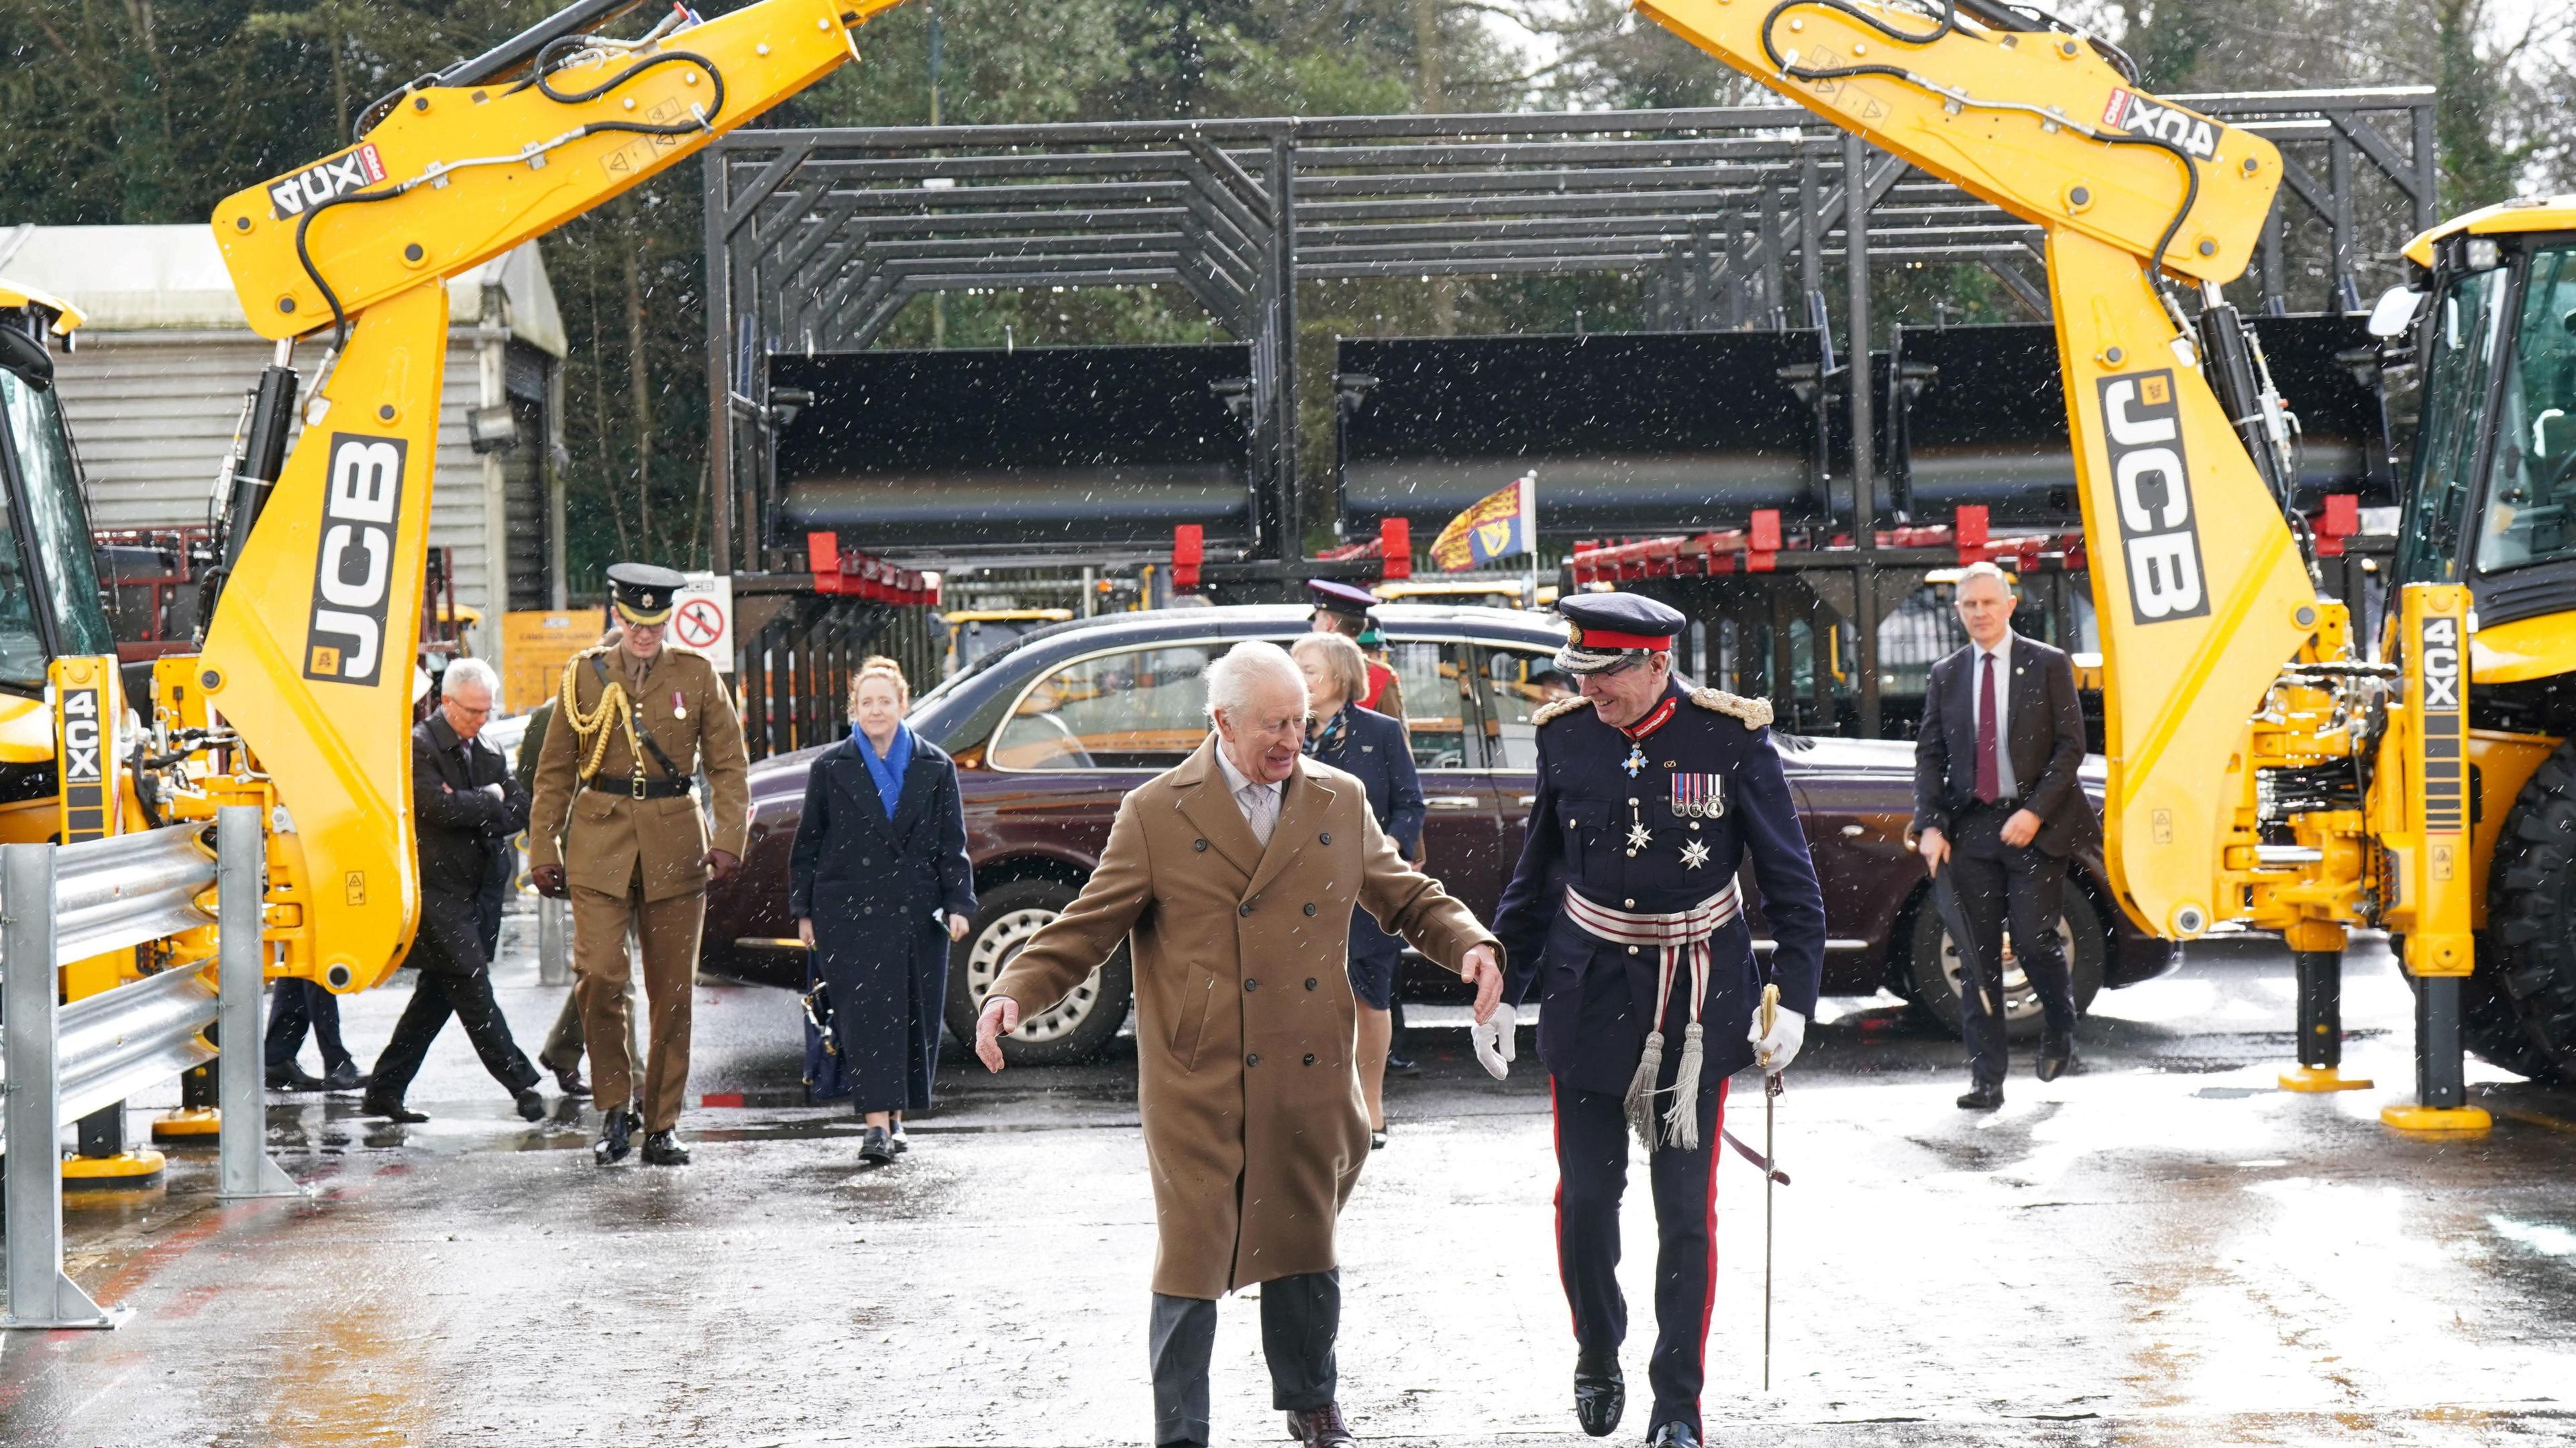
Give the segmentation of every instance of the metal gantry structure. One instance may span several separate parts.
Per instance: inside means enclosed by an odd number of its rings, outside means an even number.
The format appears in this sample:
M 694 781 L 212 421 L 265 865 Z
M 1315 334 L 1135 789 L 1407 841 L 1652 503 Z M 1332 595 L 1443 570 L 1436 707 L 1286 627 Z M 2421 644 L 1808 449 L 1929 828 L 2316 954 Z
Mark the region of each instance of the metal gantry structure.
M 1982 267 L 2035 319 L 2047 318 L 2042 232 L 1792 107 L 851 129 L 742 130 L 713 144 L 705 170 L 715 551 L 720 569 L 794 573 L 804 544 L 781 510 L 768 358 L 869 350 L 906 306 L 927 294 L 1004 289 L 1163 286 L 1181 288 L 1251 354 L 1244 407 L 1252 503 L 1247 537 L 1207 540 L 1211 575 L 1282 584 L 1301 574 L 1297 348 L 1299 284 L 1355 279 L 1614 274 L 1636 277 L 1645 324 L 1661 330 L 1811 329 L 1821 335 L 1833 405 L 1848 409 L 1846 438 L 1871 439 L 1886 380 L 1870 378 L 1874 270 L 1937 263 Z M 2286 184 L 2238 299 L 2255 312 L 2350 310 L 2395 274 L 2395 246 L 2437 216 L 2433 91 L 2409 87 L 2186 96 L 2182 103 L 2260 133 L 2283 148 Z M 1851 575 L 1831 592 L 1848 617 L 1873 617 L 1873 571 L 1920 562 L 1881 553 L 1870 447 L 1853 447 L 1831 493 L 1853 547 L 1830 565 Z M 1872 630 L 1859 630 L 1865 672 Z

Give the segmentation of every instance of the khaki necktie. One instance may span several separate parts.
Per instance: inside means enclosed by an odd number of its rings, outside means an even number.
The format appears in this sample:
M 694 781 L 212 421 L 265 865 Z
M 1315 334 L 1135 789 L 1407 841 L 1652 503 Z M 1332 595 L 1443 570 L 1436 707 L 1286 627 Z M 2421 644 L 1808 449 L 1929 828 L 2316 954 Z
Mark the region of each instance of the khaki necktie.
M 1266 849 L 1275 829 L 1278 815 L 1278 787 L 1257 782 L 1247 782 L 1237 793 L 1238 803 L 1256 840 Z

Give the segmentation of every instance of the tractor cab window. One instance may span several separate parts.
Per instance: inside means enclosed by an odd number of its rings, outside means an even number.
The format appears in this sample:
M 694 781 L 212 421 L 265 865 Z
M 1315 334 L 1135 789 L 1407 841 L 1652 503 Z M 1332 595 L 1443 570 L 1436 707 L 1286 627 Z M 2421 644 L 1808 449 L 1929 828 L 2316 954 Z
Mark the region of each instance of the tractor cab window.
M 2476 567 L 2485 574 L 2547 561 L 2576 559 L 2576 245 L 2536 250 L 2531 257 L 2497 403 L 2495 433 L 2476 545 Z
M 2456 582 L 2468 495 L 2472 487 L 2485 401 L 2501 336 L 2507 325 L 2508 272 L 2501 267 L 2459 276 L 2434 304 L 2426 343 L 2422 413 L 2415 453 L 2415 478 L 2400 546 L 2400 582 Z
M 14 373 L 0 369 L 0 453 L 6 453 L 4 474 L 14 496 L 0 513 L 0 687 L 40 691 L 46 682 L 49 620 L 52 649 L 65 654 L 105 654 L 115 648 L 104 612 L 75 462 L 54 391 L 34 387 Z

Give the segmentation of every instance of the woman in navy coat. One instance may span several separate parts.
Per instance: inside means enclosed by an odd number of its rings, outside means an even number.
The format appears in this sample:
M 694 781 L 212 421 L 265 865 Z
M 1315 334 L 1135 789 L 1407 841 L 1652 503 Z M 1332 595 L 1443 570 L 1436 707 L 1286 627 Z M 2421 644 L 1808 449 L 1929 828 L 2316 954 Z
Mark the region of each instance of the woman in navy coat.
M 1308 682 L 1310 717 L 1307 751 L 1318 761 L 1358 777 L 1381 828 L 1406 859 L 1419 861 L 1426 806 L 1407 732 L 1400 721 L 1357 704 L 1370 687 L 1367 660 L 1353 640 L 1341 634 L 1315 632 L 1297 640 L 1290 649 Z M 1402 946 L 1363 911 L 1354 911 L 1350 933 L 1349 972 L 1358 1007 L 1356 1063 L 1371 1124 L 1373 1148 L 1386 1142 L 1383 1085 L 1392 1037 L 1394 993 Z
M 949 943 L 966 935 L 976 905 L 957 775 L 951 758 L 904 726 L 910 691 L 897 663 L 872 656 L 851 681 L 851 736 L 815 760 L 791 857 L 791 911 L 829 995 L 835 1038 L 855 1109 L 866 1121 L 862 1159 L 882 1166 L 908 1147 L 902 1128 L 904 1113 L 929 1108 L 940 1039 Z

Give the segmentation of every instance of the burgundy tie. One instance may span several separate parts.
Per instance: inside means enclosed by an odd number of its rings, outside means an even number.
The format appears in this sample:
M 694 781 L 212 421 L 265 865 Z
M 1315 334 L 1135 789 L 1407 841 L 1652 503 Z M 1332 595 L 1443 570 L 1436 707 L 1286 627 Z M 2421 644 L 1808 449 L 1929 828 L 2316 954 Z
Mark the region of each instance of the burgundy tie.
M 1978 695 L 1975 793 L 1980 802 L 1993 803 L 2000 795 L 1996 721 L 1996 698 L 1993 669 L 1995 657 L 1990 653 L 1983 653 Z

